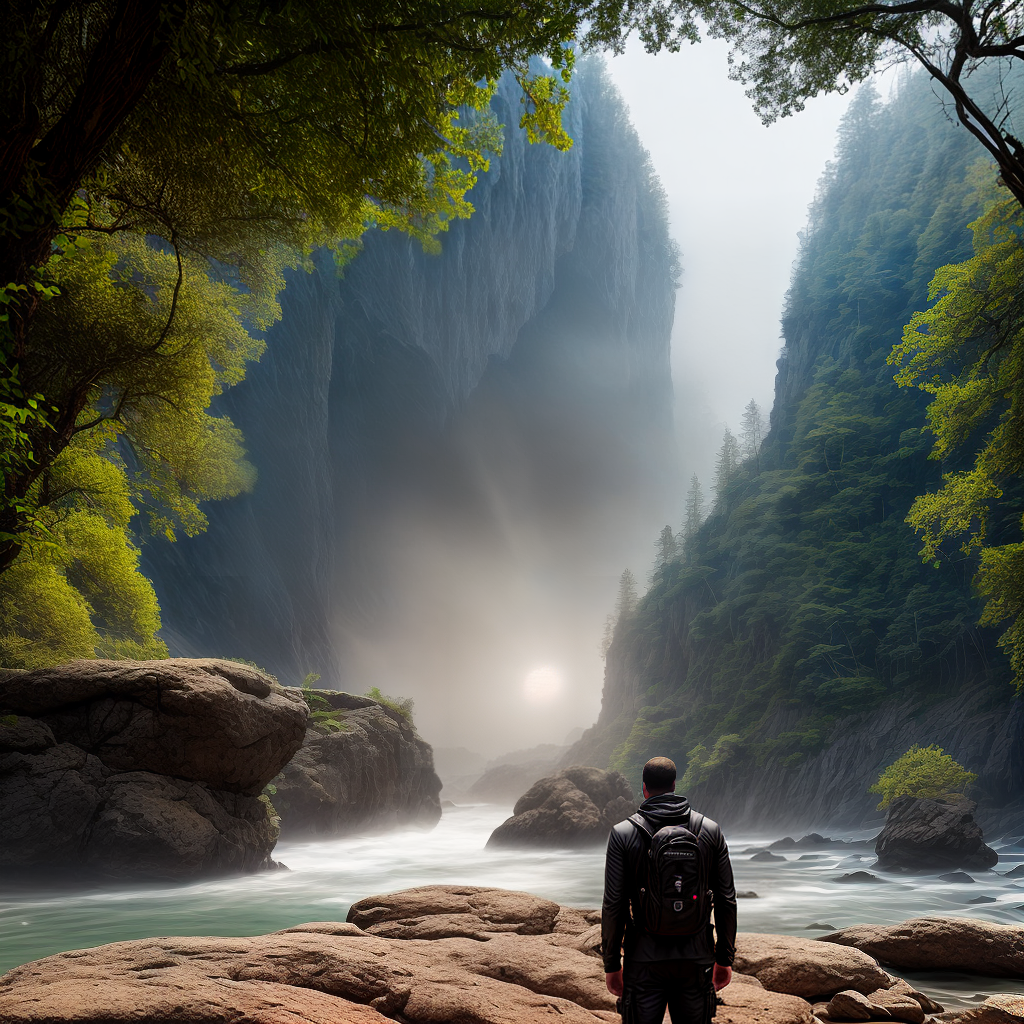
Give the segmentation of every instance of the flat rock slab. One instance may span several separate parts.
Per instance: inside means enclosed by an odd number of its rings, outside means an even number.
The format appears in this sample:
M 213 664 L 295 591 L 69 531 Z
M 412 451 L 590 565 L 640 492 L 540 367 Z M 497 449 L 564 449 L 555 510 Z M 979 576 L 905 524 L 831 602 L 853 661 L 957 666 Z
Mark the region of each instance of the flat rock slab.
M 909 920 L 897 925 L 857 925 L 823 936 L 816 941 L 856 948 L 884 963 L 906 970 L 934 971 L 955 970 L 993 976 L 1024 977 L 1024 927 L 1000 924 L 966 918 L 924 917 Z
M 790 936 L 740 933 L 737 937 L 736 969 L 758 978 L 767 989 L 809 999 L 828 998 L 843 990 L 851 989 L 865 994 L 890 987 L 894 979 L 876 963 L 870 955 L 858 949 L 847 948 L 846 952 L 854 955 L 821 955 L 819 951 L 830 947 L 816 939 Z

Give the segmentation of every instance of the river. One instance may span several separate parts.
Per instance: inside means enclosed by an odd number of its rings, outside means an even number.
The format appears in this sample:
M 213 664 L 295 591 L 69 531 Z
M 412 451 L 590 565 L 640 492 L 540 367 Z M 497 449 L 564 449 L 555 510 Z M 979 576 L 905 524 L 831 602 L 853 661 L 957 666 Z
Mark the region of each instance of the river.
M 0 972 L 58 951 L 156 935 L 244 935 L 264 933 L 308 921 L 343 920 L 352 902 L 366 896 L 424 884 L 457 883 L 525 890 L 570 905 L 596 907 L 601 903 L 603 851 L 495 851 L 483 849 L 489 832 L 510 813 L 508 808 L 478 805 L 447 808 L 438 826 L 429 832 L 411 830 L 314 842 L 281 842 L 274 855 L 290 870 L 187 884 L 127 884 L 58 891 L 19 889 L 0 892 Z M 1002 923 L 1024 923 L 1024 877 L 1013 882 L 999 874 L 1024 861 L 1024 844 L 994 843 L 1001 860 L 994 872 L 976 873 L 974 884 L 939 882 L 935 877 L 887 875 L 873 868 L 870 847 L 837 851 L 787 851 L 782 861 L 754 862 L 751 852 L 779 836 L 729 835 L 738 890 L 758 893 L 739 902 L 740 930 L 812 936 L 860 922 L 891 923 L 929 914 L 969 916 Z M 909 976 L 915 984 L 949 1007 L 969 1004 L 994 992 L 1024 992 L 1024 981 L 946 974 Z M 836 877 L 860 869 L 869 869 L 881 879 L 876 883 L 839 883 Z M 868 834 L 845 834 L 841 838 L 864 840 Z

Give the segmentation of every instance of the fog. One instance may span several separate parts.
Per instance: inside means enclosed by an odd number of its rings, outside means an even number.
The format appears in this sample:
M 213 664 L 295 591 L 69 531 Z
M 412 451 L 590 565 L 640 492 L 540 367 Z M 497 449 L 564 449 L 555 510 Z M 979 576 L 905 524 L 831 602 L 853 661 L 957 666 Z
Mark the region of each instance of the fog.
M 547 342 L 563 352 L 556 364 L 523 360 L 477 389 L 468 406 L 440 433 L 403 440 L 380 486 L 353 527 L 371 587 L 349 581 L 348 591 L 378 590 L 383 599 L 348 608 L 337 624 L 338 645 L 346 652 L 344 676 L 415 701 L 418 728 L 437 747 L 463 746 L 489 756 L 540 743 L 562 743 L 571 730 L 591 725 L 599 713 L 604 665 L 599 649 L 605 618 L 613 608 L 620 572 L 629 566 L 643 590 L 653 563 L 657 533 L 666 522 L 680 529 L 686 483 L 696 471 L 710 496 L 715 456 L 726 422 L 735 430 L 750 397 L 770 411 L 783 299 L 814 186 L 834 148 L 835 130 L 847 102 L 844 96 L 813 100 L 804 113 L 766 129 L 754 115 L 740 85 L 728 81 L 724 47 L 711 43 L 652 58 L 636 46 L 607 64 L 669 198 L 672 234 L 680 246 L 684 271 L 676 305 L 671 362 L 675 396 L 675 449 L 648 424 L 639 433 L 619 406 L 603 406 L 593 396 L 613 393 L 626 368 L 600 364 L 600 353 L 575 348 L 554 329 Z M 588 391 L 573 378 L 589 375 Z

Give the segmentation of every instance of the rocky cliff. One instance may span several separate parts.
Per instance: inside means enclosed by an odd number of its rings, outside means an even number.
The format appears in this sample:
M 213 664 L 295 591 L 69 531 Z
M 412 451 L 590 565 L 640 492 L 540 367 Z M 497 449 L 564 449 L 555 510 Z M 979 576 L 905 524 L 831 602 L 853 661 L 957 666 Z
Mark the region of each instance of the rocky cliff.
M 393 621 L 403 600 L 436 609 L 438 592 L 476 604 L 464 579 L 438 583 L 437 570 L 410 564 L 409 546 L 435 551 L 457 533 L 459 545 L 509 578 L 526 575 L 522 535 L 510 537 L 511 524 L 529 521 L 539 571 L 572 580 L 597 545 L 607 551 L 610 575 L 625 557 L 617 554 L 638 515 L 659 518 L 671 480 L 669 338 L 678 268 L 659 187 L 622 106 L 596 64 L 577 76 L 565 123 L 576 144 L 567 154 L 527 142 L 518 124 L 519 98 L 513 82 L 503 80 L 493 104 L 504 131 L 504 149 L 470 194 L 476 213 L 443 235 L 441 255 L 430 255 L 397 233 L 374 233 L 340 277 L 329 259 L 318 260 L 316 272 L 290 274 L 283 298 L 283 321 L 269 332 L 266 356 L 220 405 L 242 429 L 260 477 L 253 494 L 211 506 L 206 535 L 145 548 L 144 567 L 159 593 L 166 637 L 173 651 L 243 655 L 291 682 L 314 670 L 333 685 L 361 690 L 390 679 L 373 677 L 372 651 L 417 643 L 405 675 L 452 677 L 451 653 L 432 667 L 410 631 Z M 552 613 L 563 622 L 575 612 L 568 597 Z M 587 614 L 599 622 L 607 594 Z M 478 688 L 479 665 L 463 673 Z M 453 623 L 467 610 L 460 605 L 449 616 Z M 510 591 L 491 588 L 495 603 Z M 444 572 L 456 559 L 437 558 Z
M 770 433 L 759 453 L 725 478 L 713 511 L 681 558 L 660 567 L 636 615 L 620 621 L 608 656 L 601 718 L 562 763 L 606 764 L 623 771 L 638 786 L 640 765 L 652 754 L 668 754 L 687 772 L 682 783 L 697 806 L 729 825 L 796 828 L 882 823 L 867 789 L 881 770 L 915 743 L 940 745 L 980 778 L 974 792 L 987 828 L 1015 827 L 1024 780 L 1024 715 L 994 631 L 979 628 L 980 605 L 970 586 L 974 565 L 954 548 L 931 565 L 920 562 L 919 542 L 904 520 L 913 498 L 937 487 L 946 467 L 928 458 L 932 439 L 924 428 L 926 395 L 896 386 L 886 359 L 914 311 L 926 307 L 928 282 L 937 267 L 967 257 L 970 223 L 980 208 L 974 183 L 985 177 L 969 135 L 945 117 L 924 78 L 915 78 L 887 105 L 866 89 L 858 95 L 841 130 L 838 157 L 823 177 L 788 295 Z M 1020 498 L 1008 487 L 998 530 L 1020 522 Z
M 51 669 L 0 673 L 0 865 L 9 876 L 21 872 L 37 872 L 52 880 L 68 874 L 115 878 L 180 879 L 268 868 L 278 832 L 259 792 L 298 750 L 305 732 L 307 709 L 297 691 L 282 689 L 260 672 L 230 661 L 180 659 L 161 661 L 78 661 Z
M 432 749 L 416 733 L 409 719 L 397 710 L 366 697 L 331 691 L 303 691 L 317 709 L 308 725 L 302 748 L 272 781 L 267 791 L 280 818 L 283 835 L 333 835 L 405 825 L 433 827 L 441 817 L 439 794 L 442 784 L 434 771 Z

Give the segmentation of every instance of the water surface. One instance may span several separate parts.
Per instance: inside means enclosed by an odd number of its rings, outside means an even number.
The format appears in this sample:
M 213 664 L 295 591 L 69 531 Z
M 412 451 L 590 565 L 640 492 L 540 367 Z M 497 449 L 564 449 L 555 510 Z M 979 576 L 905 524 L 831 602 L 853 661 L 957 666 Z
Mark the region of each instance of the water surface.
M 187 884 L 131 884 L 56 892 L 26 888 L 0 893 L 0 972 L 58 951 L 157 935 L 252 935 L 311 921 L 343 921 L 351 904 L 363 897 L 418 885 L 448 883 L 493 886 L 528 891 L 572 906 L 598 907 L 602 896 L 603 851 L 495 851 L 483 849 L 489 834 L 510 812 L 508 808 L 482 805 L 448 808 L 438 826 L 430 832 L 409 830 L 315 842 L 281 842 L 274 855 L 290 870 Z M 729 835 L 738 890 L 755 891 L 759 897 L 739 900 L 740 930 L 816 936 L 831 928 L 866 922 L 892 923 L 927 914 L 967 916 L 1005 923 L 1024 924 L 1024 879 L 1005 879 L 999 874 L 1024 861 L 1024 849 L 997 843 L 1001 861 L 994 872 L 974 873 L 974 884 L 941 882 L 934 877 L 885 874 L 874 868 L 870 847 L 827 851 L 785 851 L 781 861 L 753 862 L 750 851 L 777 837 Z M 1024 981 L 944 974 L 912 976 L 912 980 L 944 1004 L 961 1005 L 997 991 L 1024 993 Z M 880 878 L 878 883 L 854 884 L 836 882 L 840 874 L 867 869 Z M 863 839 L 867 834 L 847 834 L 842 838 Z M 981 896 L 995 901 L 971 904 Z

